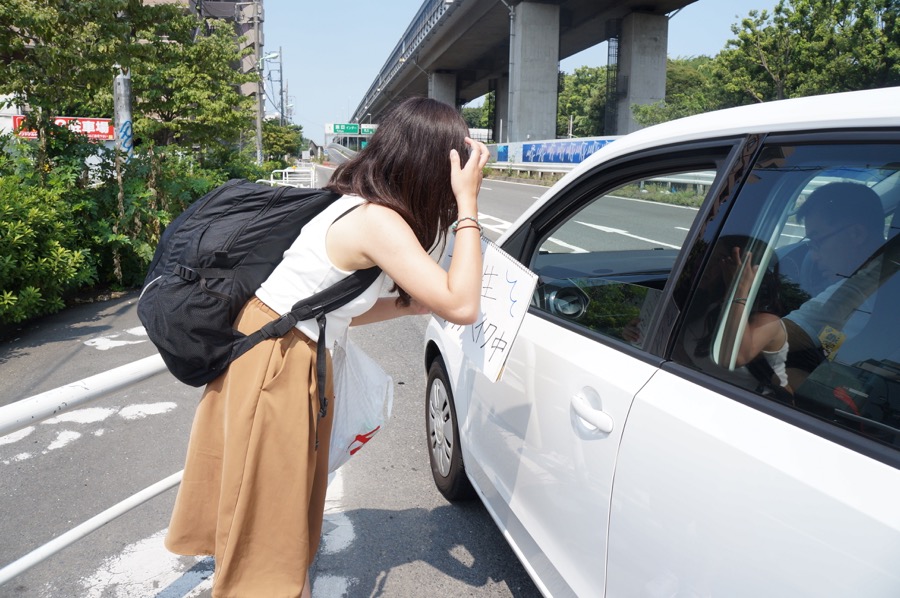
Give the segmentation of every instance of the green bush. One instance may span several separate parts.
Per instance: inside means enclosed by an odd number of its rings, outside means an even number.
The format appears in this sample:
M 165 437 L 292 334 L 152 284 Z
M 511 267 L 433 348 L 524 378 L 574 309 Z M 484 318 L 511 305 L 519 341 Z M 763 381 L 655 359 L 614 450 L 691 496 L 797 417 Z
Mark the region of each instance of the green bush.
M 66 193 L 66 188 L 59 180 L 47 187 L 31 186 L 14 174 L 0 175 L 0 324 L 17 323 L 37 316 L 55 312 L 64 307 L 63 297 L 66 292 L 92 283 L 96 278 L 89 250 L 78 247 L 79 234 Z
M 81 246 L 89 248 L 97 270 L 97 282 L 101 285 L 120 289 L 140 287 L 164 227 L 196 199 L 228 178 L 227 174 L 220 171 L 202 168 L 193 156 L 174 151 L 166 152 L 151 152 L 135 157 L 122 168 L 122 184 L 120 189 L 113 162 L 105 162 L 105 170 L 92 187 L 79 194 L 80 200 L 72 207 L 77 217 L 83 224 Z
M 117 170 L 113 151 L 63 133 L 46 146 L 45 168 L 36 167 L 39 147 L 35 142 L 22 142 L 0 135 L 0 328 L 60 310 L 72 295 L 95 290 L 136 288 L 141 286 L 163 229 L 192 202 L 229 178 L 266 179 L 271 169 L 283 167 L 278 162 L 257 166 L 251 156 L 224 147 L 202 153 L 192 153 L 178 147 L 146 148 Z

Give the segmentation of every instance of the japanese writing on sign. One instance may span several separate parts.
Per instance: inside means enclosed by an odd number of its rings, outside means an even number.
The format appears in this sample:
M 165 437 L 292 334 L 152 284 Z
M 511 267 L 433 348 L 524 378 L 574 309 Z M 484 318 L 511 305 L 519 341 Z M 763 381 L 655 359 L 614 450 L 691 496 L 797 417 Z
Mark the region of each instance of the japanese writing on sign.
M 466 357 L 492 381 L 498 381 L 502 374 L 504 365 L 528 308 L 537 282 L 537 276 L 490 241 L 482 238 L 483 267 L 480 313 L 475 323 L 464 326 L 442 321 L 443 328 L 450 338 L 457 339 Z M 448 269 L 453 247 L 452 240 L 443 259 L 442 266 Z
M 75 132 L 85 135 L 91 140 L 110 141 L 115 139 L 115 130 L 111 119 L 105 118 L 54 117 L 53 121 L 56 125 L 66 127 Z M 37 132 L 33 130 L 22 129 L 25 117 L 21 115 L 13 115 L 13 129 L 20 138 L 37 139 Z

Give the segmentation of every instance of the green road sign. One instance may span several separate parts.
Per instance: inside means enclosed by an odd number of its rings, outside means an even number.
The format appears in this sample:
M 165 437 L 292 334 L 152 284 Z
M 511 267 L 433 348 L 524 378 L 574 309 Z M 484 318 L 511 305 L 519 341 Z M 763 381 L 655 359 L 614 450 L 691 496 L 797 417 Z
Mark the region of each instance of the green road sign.
M 359 134 L 359 124 L 353 123 L 337 123 L 333 124 L 333 134 L 347 134 L 354 135 Z
M 378 125 L 376 124 L 362 124 L 360 130 L 360 134 L 365 135 L 370 135 L 374 134 L 377 129 Z

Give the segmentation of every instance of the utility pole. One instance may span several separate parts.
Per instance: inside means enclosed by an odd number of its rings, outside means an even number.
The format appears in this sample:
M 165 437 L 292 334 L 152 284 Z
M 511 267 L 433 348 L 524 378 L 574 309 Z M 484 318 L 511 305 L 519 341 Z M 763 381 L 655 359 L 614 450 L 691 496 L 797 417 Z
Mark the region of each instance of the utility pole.
M 284 126 L 285 122 L 284 109 L 285 111 L 284 92 L 283 59 L 283 54 L 281 46 L 279 46 L 279 99 L 280 103 L 279 112 L 280 117 L 279 120 L 280 125 Z
M 254 25 L 255 45 L 257 61 L 257 75 L 258 79 L 257 88 L 256 140 L 256 159 L 257 165 L 261 166 L 263 162 L 262 127 L 264 105 L 264 85 L 262 68 L 264 63 L 262 52 L 262 47 L 260 35 L 260 23 L 262 7 L 261 0 L 256 0 L 253 7 L 254 13 Z
M 112 233 L 119 234 L 120 224 L 125 223 L 125 192 L 123 176 L 123 161 L 127 164 L 133 156 L 134 140 L 131 103 L 131 80 L 129 68 L 115 64 L 113 68 L 116 73 L 113 84 L 115 143 L 116 147 L 115 158 L 115 169 L 118 189 L 117 198 L 117 217 L 112 226 Z M 117 281 L 121 284 L 123 279 L 120 249 L 113 248 L 113 270 Z
M 134 145 L 131 100 L 131 92 L 132 86 L 131 82 L 130 69 L 121 67 L 117 64 L 113 67 L 116 72 L 114 79 L 114 120 L 116 147 L 117 151 L 126 154 L 126 164 L 132 158 Z

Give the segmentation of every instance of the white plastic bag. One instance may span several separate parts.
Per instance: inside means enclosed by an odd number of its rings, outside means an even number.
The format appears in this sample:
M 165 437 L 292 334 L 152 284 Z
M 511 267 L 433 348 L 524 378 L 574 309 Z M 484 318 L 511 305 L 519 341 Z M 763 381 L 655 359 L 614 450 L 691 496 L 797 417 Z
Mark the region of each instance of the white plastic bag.
M 333 353 L 333 367 L 335 398 L 332 431 L 329 449 L 329 472 L 333 472 L 341 466 L 380 430 L 390 416 L 393 398 L 393 380 L 380 366 L 346 336 L 336 344 Z

